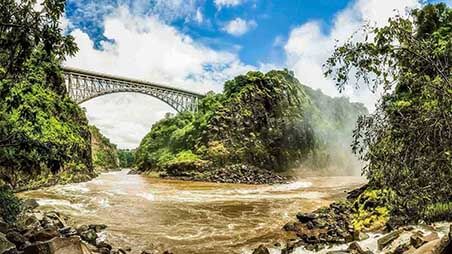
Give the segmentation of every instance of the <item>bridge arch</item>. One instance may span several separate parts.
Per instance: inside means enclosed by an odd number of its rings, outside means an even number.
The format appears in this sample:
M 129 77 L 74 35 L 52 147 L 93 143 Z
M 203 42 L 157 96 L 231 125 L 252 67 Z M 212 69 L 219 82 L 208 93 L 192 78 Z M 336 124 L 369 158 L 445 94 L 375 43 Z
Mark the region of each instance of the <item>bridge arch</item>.
M 63 69 L 66 87 L 70 97 L 79 104 L 102 95 L 125 92 L 133 92 L 148 95 L 156 98 L 166 103 L 178 112 L 189 111 L 197 111 L 199 100 L 204 97 L 203 95 L 185 90 L 150 82 L 109 75 L 72 68 L 64 67 Z

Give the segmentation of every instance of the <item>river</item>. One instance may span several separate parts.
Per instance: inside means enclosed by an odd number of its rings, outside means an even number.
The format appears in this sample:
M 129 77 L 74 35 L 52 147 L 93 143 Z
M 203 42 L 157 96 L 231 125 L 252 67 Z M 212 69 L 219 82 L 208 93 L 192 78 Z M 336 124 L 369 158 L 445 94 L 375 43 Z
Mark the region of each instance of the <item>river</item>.
M 33 198 L 38 201 L 42 210 L 55 210 L 71 218 L 70 225 L 91 224 L 95 223 L 108 225 L 105 238 L 115 246 L 130 247 L 133 254 L 145 249 L 169 249 L 176 254 L 217 254 L 250 253 L 251 249 L 262 243 L 273 243 L 282 236 L 282 226 L 293 219 L 297 211 L 309 211 L 328 204 L 344 196 L 345 192 L 364 183 L 364 179 L 360 177 L 310 177 L 300 179 L 292 183 L 279 185 L 242 185 L 168 180 L 127 174 L 128 170 L 106 173 L 89 182 L 52 187 L 21 193 L 22 198 Z

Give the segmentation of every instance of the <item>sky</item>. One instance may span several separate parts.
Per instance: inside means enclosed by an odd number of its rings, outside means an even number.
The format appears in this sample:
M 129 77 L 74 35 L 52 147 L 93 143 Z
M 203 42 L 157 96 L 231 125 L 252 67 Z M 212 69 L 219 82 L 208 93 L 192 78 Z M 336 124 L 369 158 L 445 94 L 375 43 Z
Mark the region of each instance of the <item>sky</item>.
M 302 83 L 331 96 L 345 96 L 354 102 L 361 102 L 372 111 L 379 94 L 371 93 L 365 86 L 358 90 L 351 87 L 340 94 L 332 81 L 323 76 L 322 65 L 331 54 L 336 43 L 344 42 L 366 22 L 379 26 L 384 25 L 388 18 L 398 13 L 404 15 L 410 9 L 422 6 L 427 2 L 418 0 L 228 0 L 67 0 L 65 17 L 60 21 L 65 32 L 74 36 L 79 48 L 77 55 L 67 60 L 63 65 L 92 71 L 163 83 L 201 93 L 210 91 L 221 92 L 225 81 L 251 70 L 265 71 L 286 68 L 293 70 L 296 76 Z M 136 148 L 155 122 L 162 118 L 166 112 L 175 112 L 162 101 L 146 95 L 130 93 L 116 93 L 95 98 L 82 104 L 86 110 L 90 123 L 96 125 L 102 133 L 120 148 Z

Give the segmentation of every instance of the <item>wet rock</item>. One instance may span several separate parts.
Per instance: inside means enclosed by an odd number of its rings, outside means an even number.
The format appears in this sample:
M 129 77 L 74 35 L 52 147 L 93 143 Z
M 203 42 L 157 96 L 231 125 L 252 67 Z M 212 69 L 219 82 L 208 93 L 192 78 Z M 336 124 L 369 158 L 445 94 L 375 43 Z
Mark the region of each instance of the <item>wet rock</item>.
M 425 243 L 422 238 L 422 232 L 415 232 L 414 234 L 410 236 L 410 243 L 414 248 L 418 248 L 424 244 Z
M 361 246 L 356 242 L 352 242 L 349 246 L 347 250 L 348 251 L 353 254 L 367 254 L 367 252 L 363 250 Z
M 113 249 L 111 248 L 113 247 L 109 244 L 103 241 L 101 242 L 99 242 L 96 246 L 96 247 L 101 248 L 105 248 L 109 250 Z
M 0 216 L 0 233 L 5 234 L 9 231 L 9 226 L 6 222 L 5 223 L 1 217 Z
M 195 170 L 194 173 L 186 172 L 186 170 L 182 170 L 183 174 L 174 169 L 170 170 L 166 170 L 169 176 L 177 176 L 177 178 L 187 180 L 231 183 L 261 184 L 288 183 L 288 178 L 280 176 L 271 171 L 255 167 L 256 166 L 241 164 L 235 164 L 233 165 L 228 165 L 222 168 L 209 168 L 209 170 L 205 170 L 210 166 L 206 165 L 200 170 Z M 200 175 L 199 172 L 206 172 Z M 165 174 L 160 174 L 161 178 Z
M 381 250 L 393 241 L 400 236 L 401 232 L 400 230 L 395 230 L 397 231 L 393 231 L 377 240 L 378 250 Z
M 440 245 L 441 241 L 440 239 L 436 239 L 438 240 L 434 240 L 423 245 L 414 251 L 412 254 L 435 254 L 440 253 L 439 250 Z
M 395 248 L 395 250 L 391 253 L 396 254 L 401 254 L 405 253 L 409 250 L 411 246 L 410 247 L 408 243 L 407 243 L 400 245 Z
M 311 222 L 319 217 L 318 216 L 318 215 L 314 213 L 306 213 L 299 212 L 296 216 L 298 220 L 302 223 L 306 223 Z
M 22 225 L 23 225 L 28 229 L 36 228 L 37 227 L 41 226 L 41 223 L 39 219 L 33 214 L 28 214 L 30 215 L 25 216 L 24 220 L 22 221 Z
M 76 229 L 79 234 L 82 232 L 87 231 L 90 229 L 88 225 L 82 225 L 80 226 Z
M 110 253 L 111 254 L 126 254 L 126 251 L 121 249 L 113 249 L 115 250 L 111 250 Z
M 47 241 L 60 236 L 60 235 L 57 228 L 54 226 L 49 225 L 49 226 L 36 232 L 30 237 L 30 241 L 34 242 L 39 241 Z
M 86 254 L 83 247 L 79 237 L 75 237 L 63 238 L 59 237 L 53 239 L 49 241 L 41 242 L 37 242 L 28 246 L 24 249 L 23 254 Z
M 4 252 L 10 251 L 16 248 L 15 244 L 9 241 L 3 233 L 0 233 L 0 253 L 6 253 Z
M 253 254 L 270 254 L 269 250 L 265 247 L 265 246 L 261 245 L 253 251 Z
M 285 247 L 282 251 L 282 253 L 292 253 L 293 250 L 298 247 L 303 246 L 304 242 L 301 240 L 293 239 L 295 240 L 289 240 L 286 244 L 286 249 Z
M 77 230 L 73 229 L 75 228 L 69 227 L 66 227 L 59 229 L 60 234 L 61 234 L 66 237 L 68 237 L 72 236 L 77 235 Z
M 27 240 L 23 235 L 16 231 L 12 230 L 10 230 L 6 235 L 6 239 L 14 244 L 19 248 L 25 245 L 27 241 Z
M 110 249 L 106 248 L 98 248 L 98 252 L 101 254 L 110 254 Z
M 24 201 L 23 202 L 23 208 L 26 210 L 32 210 L 38 207 L 39 207 L 39 203 L 34 199 L 28 199 Z
M 296 231 L 296 228 L 294 223 L 287 223 L 283 226 L 283 230 L 288 231 Z
M 439 237 L 437 233 L 435 232 L 433 232 L 425 236 L 423 236 L 422 232 L 415 232 L 410 238 L 410 243 L 413 247 L 418 248 L 428 242 L 439 239 Z
M 314 229 L 314 225 L 312 221 L 310 221 L 306 223 L 306 227 L 311 230 Z
M 93 230 L 97 233 L 98 233 L 106 229 L 107 227 L 106 225 L 102 224 L 92 224 L 88 226 L 90 230 L 91 229 Z
M 440 245 L 438 249 L 438 253 L 443 254 L 448 254 L 452 253 L 452 223 L 450 226 L 449 234 L 445 236 L 441 239 Z
M 61 217 L 59 213 L 55 212 L 49 212 L 47 213 L 46 213 L 43 219 L 43 223 L 42 221 L 43 226 L 48 225 L 53 225 L 57 227 L 58 228 L 62 228 L 66 226 L 65 223 L 65 222 Z
M 427 235 L 422 237 L 422 239 L 424 242 L 428 242 L 439 239 L 438 233 L 436 232 L 431 232 L 431 233 Z
M 80 232 L 80 231 L 78 232 L 81 238 L 85 241 L 89 243 L 94 245 L 96 244 L 96 240 L 98 236 L 97 235 L 96 231 L 93 229 L 88 229 L 88 230 Z
M 350 200 L 356 200 L 358 197 L 359 196 L 363 193 L 365 192 L 368 187 L 368 184 L 366 184 L 359 188 L 353 190 L 347 193 L 347 199 Z

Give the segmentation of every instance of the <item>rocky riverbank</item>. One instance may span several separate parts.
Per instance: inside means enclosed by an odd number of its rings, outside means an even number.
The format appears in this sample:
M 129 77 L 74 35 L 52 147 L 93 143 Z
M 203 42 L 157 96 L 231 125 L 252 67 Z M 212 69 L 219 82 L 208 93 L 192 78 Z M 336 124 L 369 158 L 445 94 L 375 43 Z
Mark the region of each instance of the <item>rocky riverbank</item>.
M 398 224 L 383 213 L 373 213 L 369 211 L 382 209 L 378 199 L 369 199 L 370 194 L 366 190 L 367 186 L 362 187 L 349 193 L 347 200 L 333 203 L 327 207 L 320 208 L 310 213 L 298 212 L 295 221 L 287 223 L 282 229 L 288 234 L 284 244 L 277 243 L 269 248 L 277 247 L 281 254 L 293 253 L 299 249 L 315 253 L 338 254 L 350 253 L 355 254 L 372 254 L 376 253 L 393 254 L 452 254 L 452 223 L 445 222 L 433 224 L 423 224 L 407 226 L 402 224 Z M 262 245 L 254 250 L 253 254 L 270 254 L 269 250 L 266 246 Z M 368 211 L 365 218 L 357 217 L 357 211 L 361 205 Z
M 133 250 L 129 247 L 125 248 L 115 247 L 108 243 L 104 237 L 107 226 L 100 224 L 81 225 L 77 227 L 73 227 L 67 224 L 67 218 L 55 211 L 47 212 L 42 212 L 37 209 L 39 205 L 35 200 L 26 200 L 23 204 L 23 211 L 18 217 L 17 222 L 12 225 L 7 223 L 0 219 L 0 253 L 3 254 L 126 254 Z M 157 254 L 156 250 L 140 250 L 142 254 Z M 168 250 L 162 254 L 172 254 Z
M 291 178 L 287 176 L 283 176 L 268 170 L 262 169 L 251 165 L 240 164 L 236 164 L 223 167 L 201 171 L 188 171 L 168 170 L 164 172 L 160 172 L 150 171 L 142 172 L 134 170 L 130 170 L 129 174 L 139 174 L 157 176 L 162 178 L 171 179 L 193 181 L 199 181 L 221 183 L 255 184 L 282 184 L 290 182 Z

